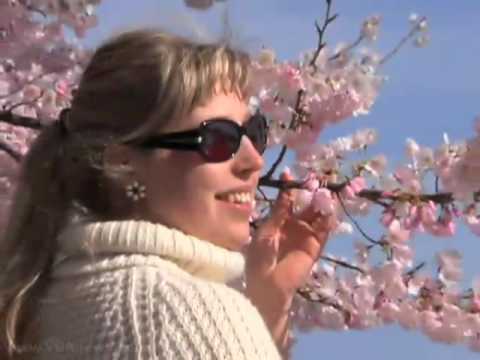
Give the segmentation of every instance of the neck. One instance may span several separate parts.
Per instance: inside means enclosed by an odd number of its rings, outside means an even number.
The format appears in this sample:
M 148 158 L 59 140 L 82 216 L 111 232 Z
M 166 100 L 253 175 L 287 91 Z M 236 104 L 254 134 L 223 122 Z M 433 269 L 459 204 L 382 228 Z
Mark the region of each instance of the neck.
M 125 220 L 123 221 L 115 221 L 95 222 L 71 225 L 64 230 L 58 237 L 60 252 L 65 256 L 93 253 L 98 254 L 107 253 L 156 255 L 174 262 L 180 267 L 194 276 L 214 281 L 225 282 L 238 278 L 244 271 L 245 261 L 241 253 L 226 249 L 214 244 L 160 224 L 139 220 Z

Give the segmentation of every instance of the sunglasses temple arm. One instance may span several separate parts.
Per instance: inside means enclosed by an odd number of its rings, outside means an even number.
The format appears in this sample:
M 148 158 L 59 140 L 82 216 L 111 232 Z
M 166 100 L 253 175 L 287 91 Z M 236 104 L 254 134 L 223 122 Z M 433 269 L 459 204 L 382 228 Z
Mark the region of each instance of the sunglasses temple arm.
M 139 144 L 140 147 L 150 149 L 156 148 L 160 148 L 182 150 L 197 150 L 201 141 L 201 136 L 199 132 L 194 130 L 190 130 L 192 131 L 187 131 L 169 134 L 150 137 L 144 141 Z

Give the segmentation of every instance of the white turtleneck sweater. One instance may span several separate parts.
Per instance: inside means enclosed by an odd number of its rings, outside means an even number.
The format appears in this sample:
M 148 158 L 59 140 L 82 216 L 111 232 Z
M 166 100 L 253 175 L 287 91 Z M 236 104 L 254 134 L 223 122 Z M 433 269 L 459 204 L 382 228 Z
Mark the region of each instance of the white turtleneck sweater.
M 38 304 L 38 309 L 30 327 L 35 344 L 24 348 L 37 359 L 89 359 L 93 360 L 120 359 L 138 360 L 223 359 L 257 359 L 268 360 L 281 358 L 261 315 L 245 296 L 226 284 L 242 275 L 244 268 L 244 259 L 242 255 L 161 225 L 142 221 L 116 221 L 73 225 L 61 233 L 58 239 L 62 257 L 54 267 L 50 284 Z

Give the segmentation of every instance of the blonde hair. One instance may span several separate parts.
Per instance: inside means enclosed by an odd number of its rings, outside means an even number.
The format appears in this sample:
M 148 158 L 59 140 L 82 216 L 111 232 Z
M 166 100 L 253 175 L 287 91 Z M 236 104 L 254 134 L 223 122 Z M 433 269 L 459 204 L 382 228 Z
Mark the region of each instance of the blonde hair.
M 0 276 L 0 352 L 12 358 L 18 353 L 23 333 L 35 306 L 35 300 L 47 283 L 56 250 L 56 237 L 62 228 L 76 219 L 111 220 L 111 204 L 105 188 L 109 174 L 103 167 L 102 154 L 108 144 L 141 138 L 170 122 L 188 114 L 197 106 L 205 102 L 217 91 L 235 91 L 241 96 L 246 95 L 249 72 L 249 59 L 247 55 L 224 44 L 200 44 L 153 29 L 126 32 L 112 39 L 97 49 L 83 75 L 68 114 L 67 135 L 56 122 L 42 130 L 24 159 L 5 234 L 0 243 L 0 265 L 2 269 Z

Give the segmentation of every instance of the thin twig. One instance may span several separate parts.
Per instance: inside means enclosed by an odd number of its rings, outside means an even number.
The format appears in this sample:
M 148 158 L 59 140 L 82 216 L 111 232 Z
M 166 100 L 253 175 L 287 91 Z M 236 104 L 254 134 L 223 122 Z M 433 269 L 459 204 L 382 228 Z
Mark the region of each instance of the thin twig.
M 391 59 L 397 53 L 398 53 L 401 48 L 417 33 L 419 29 L 419 25 L 424 21 L 426 20 L 426 17 L 422 17 L 421 19 L 417 21 L 410 31 L 409 31 L 407 35 L 402 38 L 396 46 L 379 61 L 379 65 L 383 65 Z
M 259 187 L 256 189 L 259 191 L 263 198 L 263 201 L 267 201 L 266 202 L 270 201 L 264 191 Z
M 335 264 L 349 269 L 357 271 L 363 274 L 365 274 L 365 271 L 359 267 L 356 266 L 344 261 L 329 257 L 330 256 L 320 256 L 321 259 Z
M 426 263 L 427 262 L 423 262 L 419 264 L 414 268 L 406 273 L 405 276 L 410 277 L 411 277 L 420 270 L 424 267 L 425 267 Z
M 346 53 L 350 51 L 356 47 L 364 40 L 365 36 L 361 33 L 356 40 L 344 48 L 340 50 L 330 57 L 329 56 L 328 61 L 334 61 L 345 53 Z
M 337 193 L 337 197 L 342 208 L 345 213 L 349 219 L 354 225 L 357 229 L 364 237 L 364 238 L 372 244 L 378 245 L 382 245 L 382 243 L 376 240 L 375 240 L 367 234 L 353 217 L 347 210 L 342 198 L 341 197 L 340 193 Z
M 327 297 L 317 293 L 312 289 L 308 287 L 302 288 L 297 290 L 298 294 L 308 301 L 318 303 L 327 306 L 331 307 L 343 314 L 345 323 L 349 322 L 351 318 L 351 313 L 333 299 Z
M 28 2 L 27 2 L 24 0 L 19 0 L 19 4 L 21 4 L 26 10 L 37 13 L 41 15 L 45 18 L 47 18 L 47 14 L 42 10 L 34 6 Z
M 26 86 L 31 84 L 40 79 L 49 75 L 54 74 L 51 72 L 47 73 L 39 74 L 32 79 L 16 87 L 17 88 L 7 94 L 3 95 L 0 95 L 0 100 L 2 100 L 15 95 L 24 89 Z
M 261 177 L 260 181 L 262 181 L 264 179 L 271 179 L 271 178 L 278 167 L 283 160 L 284 157 L 287 151 L 287 146 L 285 145 L 283 145 L 281 150 L 277 158 L 267 173 Z
M 304 116 L 302 109 L 303 95 L 304 97 L 305 92 L 302 88 L 297 92 L 297 96 L 293 114 L 288 128 L 290 130 L 295 127 L 295 123 L 299 117 Z M 260 180 L 265 179 L 271 179 L 274 173 L 283 160 L 286 153 L 288 149 L 286 145 L 283 145 L 281 150 L 277 158 L 271 167 L 266 174 L 262 176 Z
M 17 104 L 12 105 L 6 109 L 4 110 L 7 112 L 13 112 L 13 110 L 19 107 L 24 106 L 31 106 L 43 97 L 44 93 L 42 90 L 41 92 L 36 98 L 29 101 L 25 101 L 16 103 Z
M 325 18 L 322 27 L 315 20 L 315 27 L 317 31 L 318 37 L 318 41 L 317 48 L 314 53 L 313 57 L 310 62 L 309 65 L 313 67 L 314 73 L 317 71 L 317 67 L 316 62 L 321 52 L 326 45 L 326 44 L 323 40 L 324 35 L 327 28 L 329 24 L 335 20 L 338 16 L 338 14 L 331 16 L 330 15 L 332 4 L 332 0 L 326 0 L 327 5 L 326 10 Z

